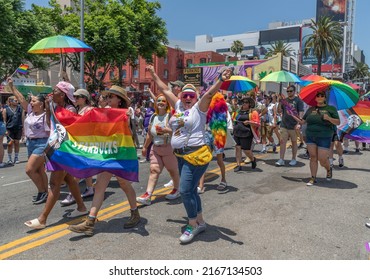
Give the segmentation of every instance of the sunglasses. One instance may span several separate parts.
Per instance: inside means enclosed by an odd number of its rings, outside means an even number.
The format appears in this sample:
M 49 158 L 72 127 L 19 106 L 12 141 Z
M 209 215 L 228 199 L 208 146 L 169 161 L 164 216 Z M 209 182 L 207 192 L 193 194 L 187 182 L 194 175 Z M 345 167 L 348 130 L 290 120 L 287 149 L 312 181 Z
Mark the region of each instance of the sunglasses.
M 157 103 L 166 103 L 166 100 L 164 99 L 159 99 L 158 98 Z
M 287 92 L 295 92 L 292 90 L 287 90 Z
M 196 96 L 196 94 L 192 93 L 186 93 L 182 95 L 182 98 L 187 99 L 187 98 L 194 99 Z
M 78 99 L 80 98 L 84 98 L 86 96 L 78 95 L 74 97 Z
M 325 94 L 319 93 L 320 94 L 316 94 L 316 97 L 325 97 Z

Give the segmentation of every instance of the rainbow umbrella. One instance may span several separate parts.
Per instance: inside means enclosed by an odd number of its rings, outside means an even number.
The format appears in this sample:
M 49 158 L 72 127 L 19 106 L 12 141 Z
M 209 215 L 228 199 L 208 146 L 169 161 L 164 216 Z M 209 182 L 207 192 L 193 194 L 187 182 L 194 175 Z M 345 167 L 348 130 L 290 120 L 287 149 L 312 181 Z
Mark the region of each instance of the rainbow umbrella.
M 307 104 L 311 106 L 317 106 L 316 97 L 317 92 L 326 92 L 327 94 L 326 99 L 329 105 L 335 106 L 338 110 L 346 109 L 354 106 L 359 100 L 359 94 L 347 84 L 338 81 L 332 80 L 325 80 L 310 84 L 302 89 L 299 95 L 302 100 Z
M 220 88 L 220 89 L 228 91 L 237 92 L 244 92 L 249 91 L 256 87 L 257 85 L 255 82 L 243 76 L 234 75 L 234 76 L 229 77 L 231 78 L 223 82 Z
M 356 140 L 361 142 L 370 143 L 370 101 L 359 101 L 355 106 L 349 109 L 341 110 L 338 111 L 341 123 L 337 126 L 338 130 L 340 136 L 344 136 L 349 139 Z
M 39 41 L 31 47 L 28 51 L 28 53 L 37 54 L 61 54 L 66 53 L 85 52 L 90 51 L 93 49 L 83 42 L 73 37 L 62 35 L 56 35 L 58 36 L 53 36 L 45 38 Z
M 292 73 L 282 70 L 280 71 L 272 72 L 260 80 L 260 81 L 265 82 L 275 82 L 279 83 L 280 82 L 284 82 L 288 83 L 291 82 L 296 83 L 300 83 L 301 81 L 301 79 L 296 75 Z
M 313 74 L 309 74 L 311 75 L 306 75 L 299 78 L 303 81 L 300 84 L 303 86 L 307 86 L 307 85 L 312 83 L 315 82 L 326 80 L 327 80 L 326 78 L 319 75 Z

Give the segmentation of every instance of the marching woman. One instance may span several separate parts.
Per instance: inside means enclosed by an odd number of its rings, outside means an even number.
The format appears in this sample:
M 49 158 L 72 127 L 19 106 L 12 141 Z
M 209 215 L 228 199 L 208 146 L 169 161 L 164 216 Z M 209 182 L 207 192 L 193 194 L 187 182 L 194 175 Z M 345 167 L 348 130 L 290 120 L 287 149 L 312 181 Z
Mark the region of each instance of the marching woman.
M 166 199 L 175 199 L 179 197 L 180 193 L 178 189 L 179 183 L 179 177 L 178 164 L 170 143 L 171 139 L 172 130 L 169 126 L 170 112 L 171 108 L 166 98 L 162 93 L 155 98 L 154 109 L 155 107 L 155 112 L 152 116 L 149 122 L 148 132 L 142 150 L 142 155 L 146 156 L 148 146 L 152 143 L 153 144 L 150 154 L 150 174 L 146 191 L 144 194 L 137 198 L 137 202 L 147 205 L 151 205 L 151 197 L 160 175 L 164 167 L 166 168 L 170 175 L 174 185 L 174 189 L 170 194 L 166 195 Z
M 51 171 L 47 201 L 43 210 L 39 217 L 24 223 L 27 227 L 34 229 L 42 229 L 46 227 L 46 222 L 49 215 L 60 195 L 60 190 L 63 179 L 68 184 L 70 191 L 74 198 L 77 204 L 77 209 L 67 215 L 67 217 L 72 218 L 88 214 L 87 210 L 83 202 L 78 185 L 74 177 L 63 170 L 49 170 Z M 56 105 L 55 110 L 59 106 L 72 112 L 77 113 L 73 103 L 75 100 L 73 96 L 74 88 L 69 82 L 61 81 L 54 88 L 52 95 L 53 106 Z M 50 128 L 50 114 L 49 103 L 46 101 L 46 119 Z
M 92 203 L 92 205 L 87 218 L 84 222 L 76 225 L 71 225 L 68 229 L 77 233 L 83 233 L 88 236 L 92 236 L 94 233 L 94 228 L 98 213 L 104 200 L 105 191 L 113 175 L 111 172 L 103 172 L 98 174 L 96 182 L 94 186 L 95 192 Z M 128 221 L 122 226 L 126 229 L 135 227 L 140 221 L 140 217 L 136 201 L 136 193 L 132 186 L 131 182 L 123 178 L 116 176 L 116 178 L 121 188 L 126 195 L 131 209 L 131 215 Z M 118 108 L 127 109 L 130 104 L 130 100 L 127 96 L 126 91 L 122 88 L 118 86 L 113 86 L 102 94 L 107 95 L 109 108 Z M 128 116 L 128 122 L 130 119 Z
M 170 104 L 175 110 L 175 114 L 171 117 L 170 124 L 172 131 L 171 145 L 177 158 L 180 176 L 180 191 L 183 202 L 188 218 L 188 224 L 179 241 L 184 244 L 191 242 L 196 235 L 206 230 L 206 224 L 203 218 L 201 200 L 197 190 L 200 178 L 206 170 L 212 157 L 209 147 L 205 143 L 205 136 L 206 115 L 213 96 L 219 89 L 223 81 L 230 78 L 231 73 L 230 69 L 225 70 L 220 74 L 219 78 L 209 90 L 208 90 L 198 102 L 198 95 L 194 86 L 190 84 L 185 85 L 177 98 L 167 86 L 162 82 L 154 71 L 154 67 L 150 65 L 146 68 L 151 74 L 154 81 L 159 87 L 160 92 L 163 92 Z
M 309 108 L 304 115 L 302 120 L 292 115 L 294 119 L 298 121 L 301 125 L 307 123 L 306 134 L 306 141 L 308 152 L 310 156 L 310 167 L 311 177 L 306 186 L 314 186 L 317 182 L 316 178 L 318 169 L 318 161 L 320 165 L 325 168 L 327 181 L 331 181 L 332 177 L 332 168 L 329 161 L 329 152 L 334 133 L 336 128 L 335 126 L 340 124 L 339 116 L 336 108 L 326 104 L 326 92 L 317 92 L 315 98 L 317 105 Z
M 46 122 L 45 99 L 43 95 L 31 96 L 29 104 L 24 97 L 13 85 L 13 81 L 10 77 L 8 80 L 8 84 L 11 91 L 17 99 L 25 112 L 28 112 L 24 122 L 25 135 L 27 138 L 26 142 L 28 155 L 28 161 L 25 168 L 26 173 L 30 178 L 38 189 L 38 193 L 33 199 L 33 204 L 39 204 L 46 201 L 48 193 L 48 179 L 46 174 L 44 165 L 45 161 L 44 156 L 44 149 L 50 133 L 50 129 Z

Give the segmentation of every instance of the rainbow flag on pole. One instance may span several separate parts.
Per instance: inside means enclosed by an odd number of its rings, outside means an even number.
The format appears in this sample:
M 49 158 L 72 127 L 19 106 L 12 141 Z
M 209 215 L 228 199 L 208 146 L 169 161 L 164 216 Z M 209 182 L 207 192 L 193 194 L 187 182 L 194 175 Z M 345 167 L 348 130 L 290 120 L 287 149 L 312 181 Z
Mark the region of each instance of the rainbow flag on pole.
M 126 111 L 125 109 L 111 109 L 95 108 L 82 116 L 73 113 L 63 108 L 58 107 L 55 113 L 52 109 L 52 115 L 51 120 L 52 132 L 45 152 L 49 161 L 47 165 L 49 170 L 64 170 L 76 177 L 81 178 L 86 178 L 105 171 L 109 172 L 130 181 L 138 182 L 138 163 L 136 150 L 132 139 L 131 132 L 128 125 Z
M 338 111 L 341 123 L 338 127 L 339 134 L 349 139 L 356 140 L 361 142 L 370 143 L 370 101 L 359 101 L 355 106 L 349 109 L 343 110 Z
M 28 73 L 29 66 L 26 64 L 21 64 L 17 69 L 17 71 L 16 69 L 17 73 L 24 75 L 27 75 Z

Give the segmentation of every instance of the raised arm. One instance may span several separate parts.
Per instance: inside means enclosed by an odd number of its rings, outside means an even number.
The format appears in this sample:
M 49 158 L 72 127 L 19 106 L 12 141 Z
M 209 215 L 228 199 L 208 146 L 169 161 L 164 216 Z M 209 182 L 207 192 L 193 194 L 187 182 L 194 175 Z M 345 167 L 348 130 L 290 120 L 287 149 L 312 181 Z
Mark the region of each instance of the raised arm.
M 7 81 L 9 87 L 14 96 L 15 96 L 25 112 L 27 112 L 28 107 L 28 103 L 24 97 L 14 86 L 12 78 L 8 78 Z
M 175 105 L 178 100 L 178 99 L 172 92 L 168 87 L 158 76 L 154 70 L 154 68 L 152 65 L 148 65 L 146 68 L 146 70 L 150 72 L 151 75 L 153 80 L 159 88 L 159 89 L 166 97 L 171 107 L 175 108 Z
M 220 75 L 220 76 L 217 80 L 211 87 L 203 96 L 200 100 L 199 103 L 199 107 L 200 111 L 205 112 L 208 110 L 210 103 L 214 94 L 219 91 L 220 87 L 224 81 L 229 79 L 232 73 L 232 69 L 228 68 L 224 70 L 223 71 Z

